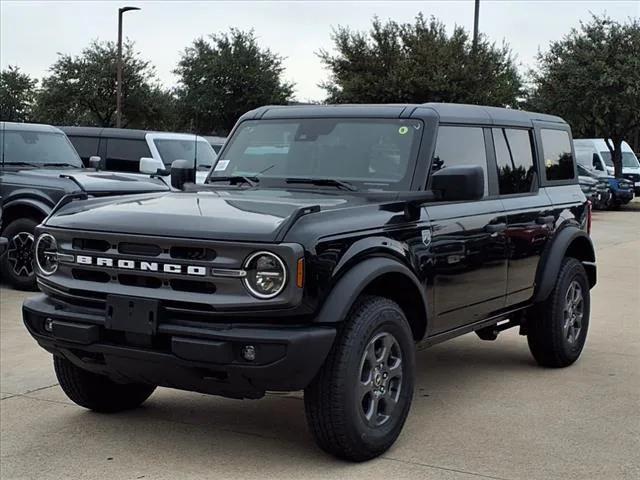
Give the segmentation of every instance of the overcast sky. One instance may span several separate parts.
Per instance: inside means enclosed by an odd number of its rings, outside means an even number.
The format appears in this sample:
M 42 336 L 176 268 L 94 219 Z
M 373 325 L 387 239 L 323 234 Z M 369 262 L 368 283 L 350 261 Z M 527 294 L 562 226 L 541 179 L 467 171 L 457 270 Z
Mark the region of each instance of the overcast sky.
M 115 40 L 117 36 L 117 10 L 119 6 L 132 5 L 142 7 L 142 11 L 125 13 L 124 35 L 134 41 L 138 51 L 155 65 L 159 80 L 167 86 L 175 85 L 176 79 L 172 72 L 184 48 L 196 38 L 235 27 L 255 30 L 261 44 L 285 57 L 286 78 L 296 84 L 296 98 L 302 101 L 323 99 L 325 92 L 316 85 L 328 76 L 315 54 L 320 48 L 332 49 L 331 28 L 340 25 L 359 30 L 368 30 L 373 16 L 403 22 L 412 20 L 418 12 L 441 19 L 449 30 L 456 24 L 471 30 L 473 25 L 473 1 L 364 1 L 358 2 L 336 1 L 260 1 L 256 2 L 178 1 L 20 1 L 0 0 L 0 66 L 16 65 L 31 75 L 42 78 L 59 53 L 78 54 L 92 39 Z M 521 67 L 533 66 L 537 50 L 546 48 L 550 41 L 560 39 L 564 34 L 594 13 L 606 12 L 610 17 L 621 21 L 640 16 L 640 1 L 497 1 L 481 0 L 480 31 L 496 42 L 508 41 Z

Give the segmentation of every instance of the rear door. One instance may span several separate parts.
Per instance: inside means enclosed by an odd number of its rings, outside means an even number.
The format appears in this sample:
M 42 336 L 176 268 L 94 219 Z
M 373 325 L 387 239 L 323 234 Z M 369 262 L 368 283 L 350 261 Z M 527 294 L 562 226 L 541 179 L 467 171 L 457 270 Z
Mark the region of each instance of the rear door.
M 545 190 L 540 187 L 539 173 L 536 167 L 536 152 L 534 132 L 532 128 L 496 127 L 491 129 L 495 154 L 495 167 L 498 180 L 498 192 L 504 206 L 507 217 L 508 269 L 506 307 L 531 299 L 533 293 L 537 268 L 543 250 L 552 232 L 555 219 L 550 200 Z
M 430 204 L 425 208 L 431 225 L 432 279 L 432 300 L 434 315 L 430 334 L 439 333 L 484 319 L 504 307 L 507 272 L 506 247 L 506 221 L 501 200 L 493 195 L 495 188 L 495 175 L 488 175 L 487 160 L 490 154 L 490 130 L 479 126 L 441 125 L 438 130 L 432 165 L 433 171 L 455 165 L 480 165 L 485 173 L 485 197 L 479 201 Z

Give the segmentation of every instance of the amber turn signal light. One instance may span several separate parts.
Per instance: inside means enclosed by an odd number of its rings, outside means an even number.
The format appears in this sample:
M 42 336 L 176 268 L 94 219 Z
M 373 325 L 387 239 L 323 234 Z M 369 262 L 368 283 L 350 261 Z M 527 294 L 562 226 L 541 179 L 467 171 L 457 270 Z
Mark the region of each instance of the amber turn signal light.
M 302 288 L 304 284 L 304 258 L 300 258 L 297 262 L 296 284 L 298 288 Z

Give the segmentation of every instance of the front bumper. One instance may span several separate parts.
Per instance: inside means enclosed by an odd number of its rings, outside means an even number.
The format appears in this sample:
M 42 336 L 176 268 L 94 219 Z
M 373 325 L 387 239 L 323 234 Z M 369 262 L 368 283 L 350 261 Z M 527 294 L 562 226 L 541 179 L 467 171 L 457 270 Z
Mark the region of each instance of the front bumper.
M 54 354 L 63 356 L 85 370 L 105 375 L 119 382 L 139 382 L 236 398 L 260 398 L 267 390 L 290 391 L 304 389 L 317 373 L 331 348 L 336 332 L 335 328 L 319 326 L 297 326 L 222 324 L 193 322 L 188 324 L 158 323 L 156 334 L 152 335 L 114 330 L 107 327 L 106 316 L 58 303 L 41 294 L 26 300 L 23 305 L 23 320 L 29 332 L 43 348 Z M 250 345 L 255 349 L 255 361 L 245 360 L 242 355 L 243 348 Z M 45 328 L 45 321 L 53 328 L 50 333 Z

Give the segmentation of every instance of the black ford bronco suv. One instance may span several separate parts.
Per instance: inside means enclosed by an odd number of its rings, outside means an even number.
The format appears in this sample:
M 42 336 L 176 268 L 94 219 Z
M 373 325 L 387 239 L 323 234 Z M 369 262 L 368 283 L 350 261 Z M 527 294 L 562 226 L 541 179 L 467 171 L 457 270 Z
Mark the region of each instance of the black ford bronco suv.
M 0 256 L 1 277 L 18 289 L 36 289 L 36 281 L 33 264 L 34 231 L 36 226 L 50 214 L 60 199 L 67 194 L 84 194 L 95 196 L 167 191 L 169 187 L 163 180 L 143 175 L 130 175 L 99 171 L 94 168 L 85 168 L 69 140 L 61 130 L 48 125 L 4 122 L 0 122 L 0 202 L 3 208 L 1 235 L 8 241 L 6 254 Z
M 595 254 L 589 235 L 590 206 L 579 188 L 570 129 L 559 117 L 498 108 L 443 104 L 261 107 L 244 115 L 235 126 L 205 184 L 193 185 L 193 169 L 177 160 L 172 167 L 172 182 L 180 191 L 115 199 L 100 198 L 68 202 L 37 229 L 36 256 L 41 294 L 24 302 L 24 323 L 41 346 L 53 354 L 55 370 L 63 390 L 76 404 L 103 413 L 135 408 L 162 386 L 240 398 L 260 398 L 267 391 L 303 390 L 308 423 L 319 445 L 328 453 L 359 462 L 381 454 L 392 445 L 403 427 L 414 394 L 415 344 L 431 345 L 473 331 L 483 340 L 494 340 L 501 330 L 518 326 L 539 365 L 564 368 L 580 357 L 589 324 L 590 290 L 596 282 Z

